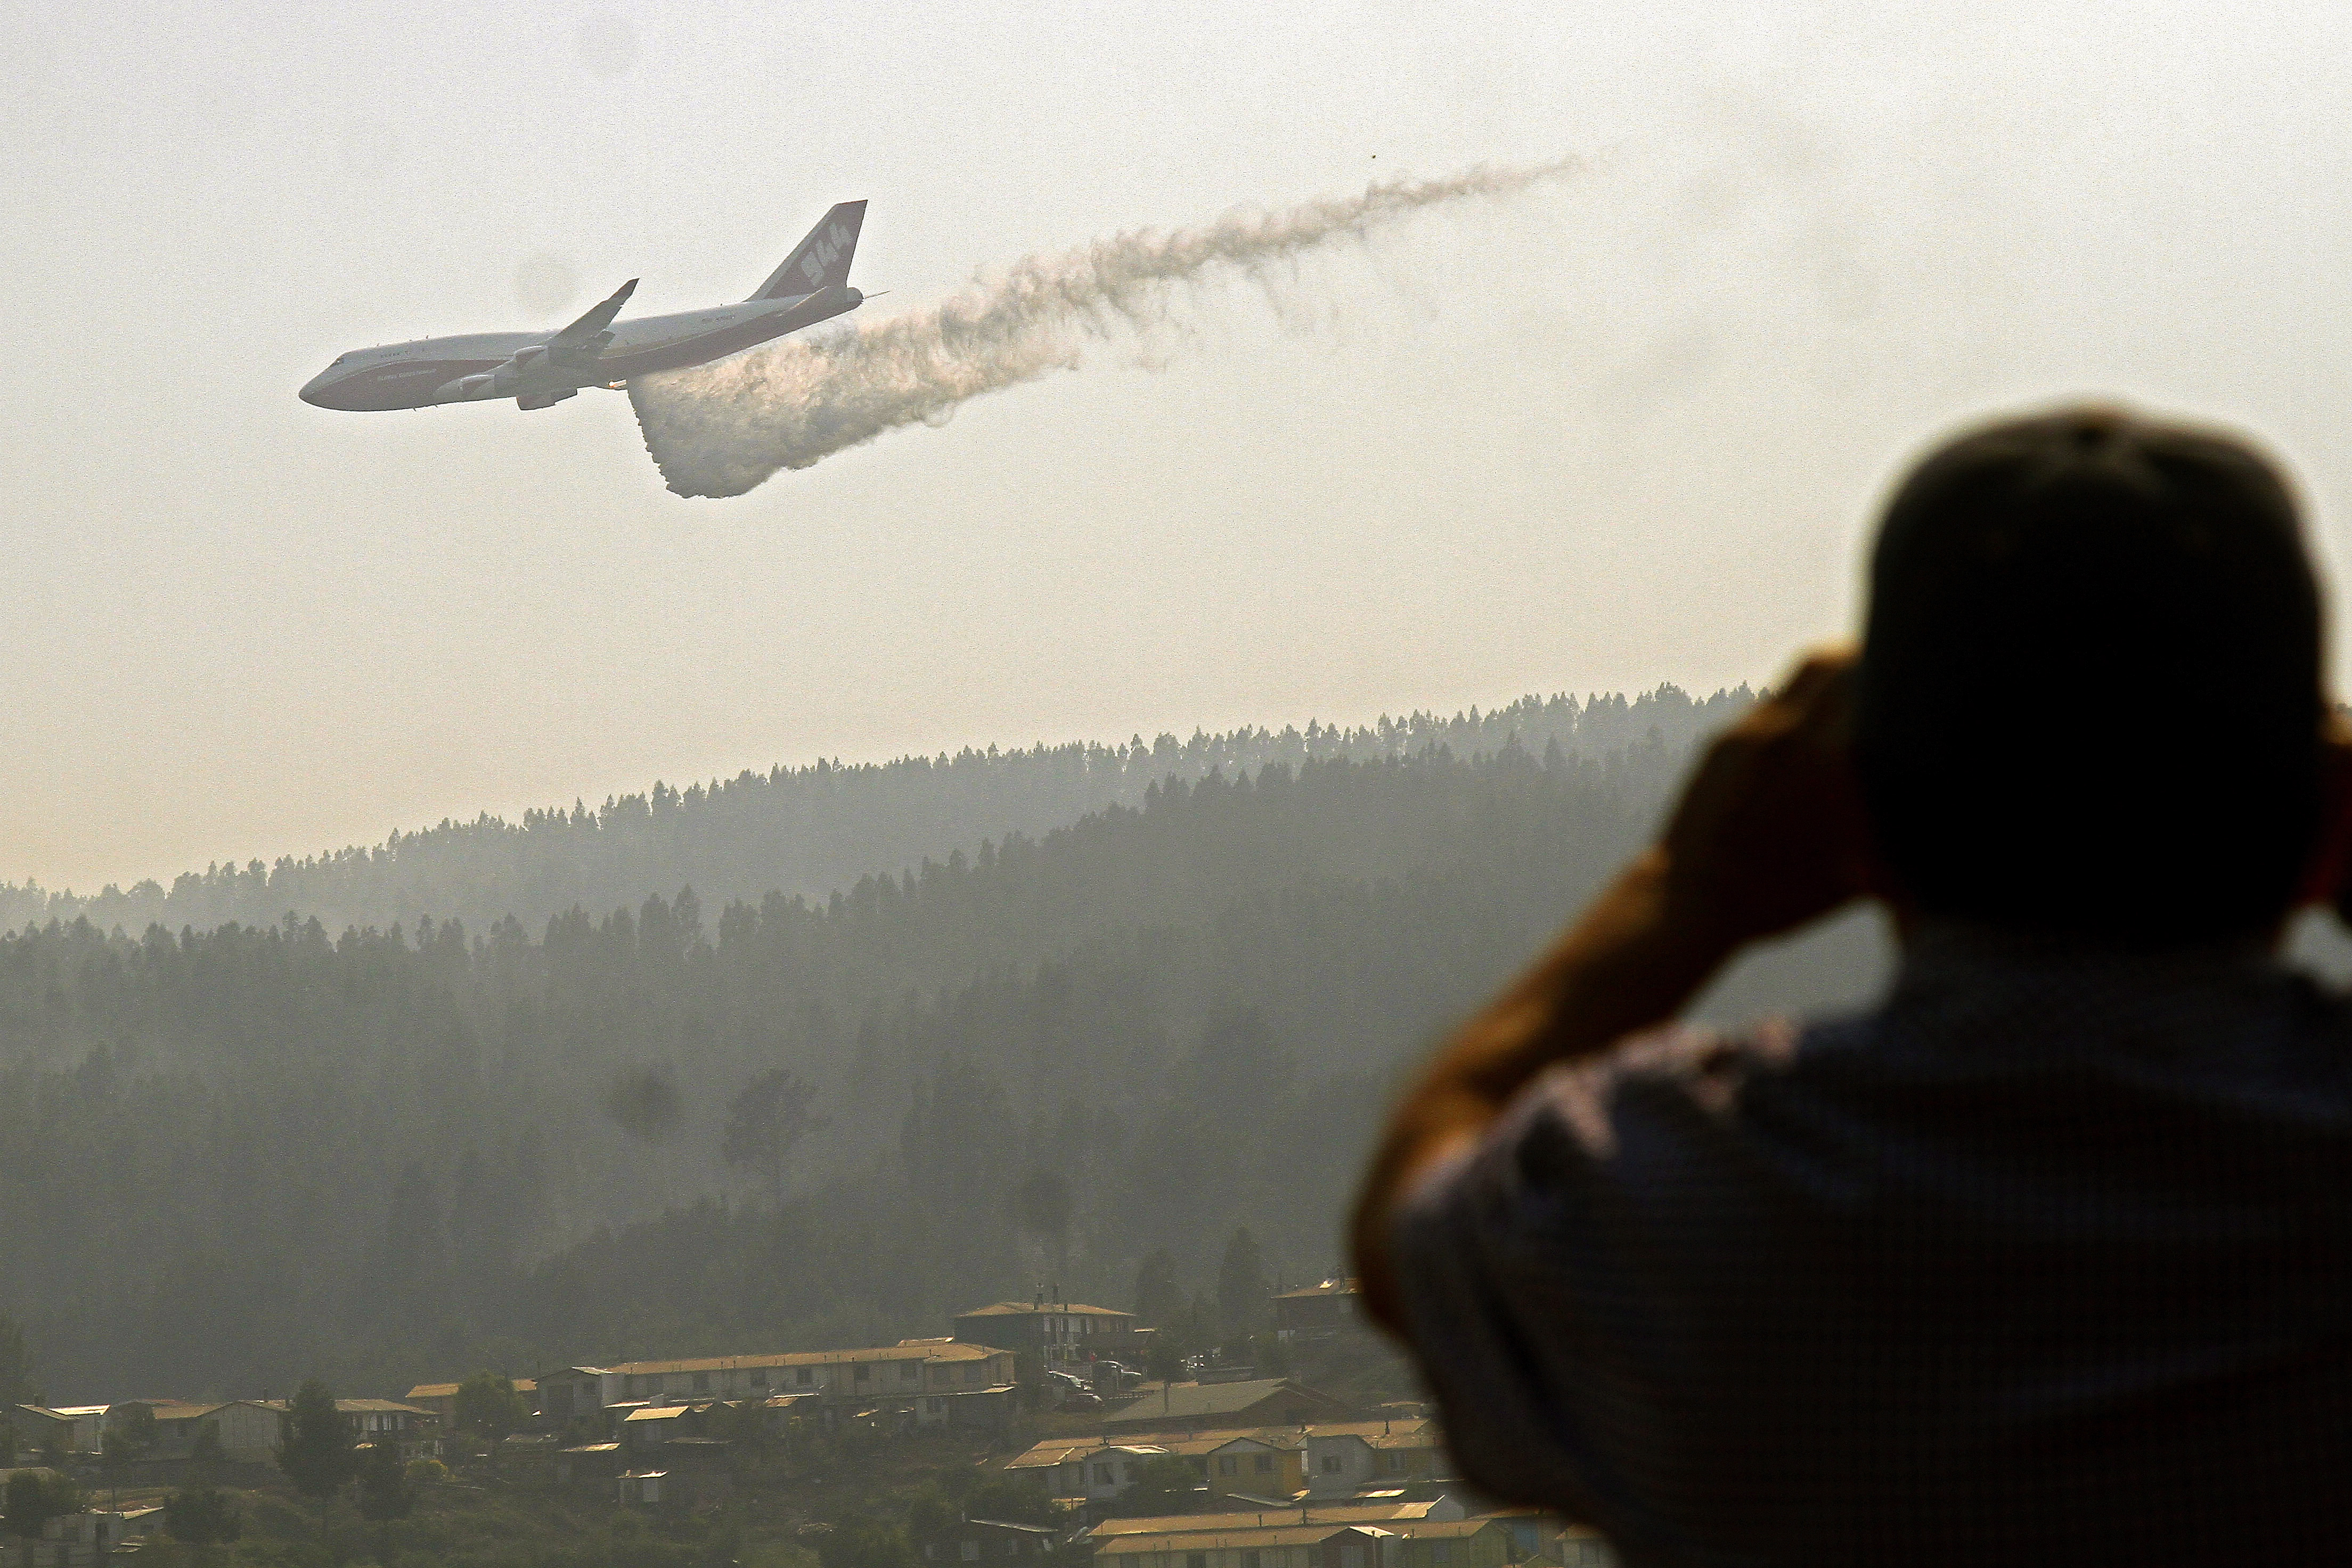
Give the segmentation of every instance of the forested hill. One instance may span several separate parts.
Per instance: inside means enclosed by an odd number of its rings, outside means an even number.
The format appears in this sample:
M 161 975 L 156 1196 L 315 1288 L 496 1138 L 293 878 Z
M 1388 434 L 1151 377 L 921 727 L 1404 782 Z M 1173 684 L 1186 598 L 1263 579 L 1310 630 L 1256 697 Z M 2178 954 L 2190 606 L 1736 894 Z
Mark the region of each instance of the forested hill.
M 332 936 L 320 921 L 125 937 L 78 921 L 0 937 L 0 1310 L 26 1322 L 51 1398 L 279 1392 L 313 1369 L 370 1392 L 491 1362 L 520 1373 L 568 1359 L 833 1345 L 946 1331 L 947 1313 L 1051 1280 L 1083 1298 L 1131 1301 L 1139 1261 L 1165 1248 L 1185 1289 L 1205 1287 L 1234 1226 L 1249 1225 L 1292 1279 L 1333 1264 L 1339 1212 L 1396 1065 L 1507 973 L 1650 828 L 1685 754 L 1652 739 L 1602 754 L 1507 746 L 1492 755 L 1318 761 L 1148 787 L 1140 802 L 819 900 L 658 897 L 599 920 L 570 913 L 537 935 L 511 919 L 476 931 L 445 921 Z M 813 1084 L 820 1131 L 777 1172 L 720 1158 L 730 1106 L 778 1068 Z M 1849 934 L 1784 963 L 1760 992 L 1801 1003 L 1867 984 L 1874 954 Z
M 1116 745 L 1077 743 L 845 766 L 825 762 L 609 799 L 601 806 L 526 812 L 519 824 L 487 816 L 313 857 L 223 865 L 87 896 L 0 883 L 0 930 L 79 918 L 136 934 L 152 923 L 205 931 L 227 922 L 274 926 L 289 912 L 319 920 L 329 931 L 457 919 L 478 931 L 511 914 L 534 931 L 576 905 L 600 915 L 688 884 L 712 905 L 779 892 L 821 898 L 871 873 L 889 873 L 1010 834 L 1038 835 L 1112 804 L 1136 805 L 1152 784 L 1336 758 L 1362 761 L 1443 747 L 1465 759 L 1517 742 L 1537 757 L 1555 744 L 1570 756 L 1600 755 L 1657 733 L 1669 749 L 1681 749 L 1748 700 L 1746 689 L 1696 700 L 1670 684 L 1639 697 L 1528 697 L 1485 713 L 1474 709 L 1448 719 L 1422 712 L 1361 728 L 1254 729 Z

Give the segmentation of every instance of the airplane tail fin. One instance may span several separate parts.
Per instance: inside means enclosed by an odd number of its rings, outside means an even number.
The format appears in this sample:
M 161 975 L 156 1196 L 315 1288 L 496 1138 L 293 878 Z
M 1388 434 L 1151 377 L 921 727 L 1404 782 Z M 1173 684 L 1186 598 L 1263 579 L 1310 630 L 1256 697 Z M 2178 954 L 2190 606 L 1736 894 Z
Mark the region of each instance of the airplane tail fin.
M 826 287 L 845 287 L 866 204 L 865 199 L 835 205 L 818 223 L 751 299 L 754 300 L 786 299 L 811 293 Z

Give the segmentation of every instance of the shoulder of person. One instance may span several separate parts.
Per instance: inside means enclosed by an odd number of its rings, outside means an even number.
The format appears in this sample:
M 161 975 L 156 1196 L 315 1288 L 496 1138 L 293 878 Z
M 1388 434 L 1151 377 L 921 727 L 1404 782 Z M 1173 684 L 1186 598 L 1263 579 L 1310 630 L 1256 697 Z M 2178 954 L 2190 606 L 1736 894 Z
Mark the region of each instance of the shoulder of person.
M 1509 1119 L 1520 1126 L 1505 1131 L 1505 1138 L 1529 1131 L 1535 1121 L 1555 1121 L 1565 1128 L 1585 1157 L 1606 1160 L 1615 1152 L 1617 1140 L 1612 1110 L 1619 1097 L 1631 1090 L 1661 1089 L 1680 1093 L 1704 1110 L 1719 1117 L 1731 1113 L 1743 1086 L 1759 1075 L 1784 1071 L 1796 1061 L 1806 1029 L 1790 1019 L 1774 1016 L 1735 1030 L 1683 1021 L 1633 1034 L 1601 1053 L 1549 1068 L 1531 1084 Z

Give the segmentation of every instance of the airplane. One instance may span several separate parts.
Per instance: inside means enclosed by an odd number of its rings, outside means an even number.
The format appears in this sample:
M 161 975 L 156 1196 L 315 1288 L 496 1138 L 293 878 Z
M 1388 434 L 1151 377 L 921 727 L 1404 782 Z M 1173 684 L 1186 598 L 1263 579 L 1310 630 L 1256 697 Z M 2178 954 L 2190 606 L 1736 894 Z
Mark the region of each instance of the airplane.
M 637 285 L 634 279 L 572 323 L 555 331 L 481 333 L 432 338 L 346 353 L 300 389 L 300 398 L 319 407 L 354 411 L 409 409 L 512 396 L 520 410 L 541 409 L 574 396 L 583 386 L 624 391 L 630 377 L 707 363 L 853 310 L 867 297 L 845 281 L 866 205 L 861 200 L 834 205 L 751 297 L 737 303 L 616 323 L 617 315 Z

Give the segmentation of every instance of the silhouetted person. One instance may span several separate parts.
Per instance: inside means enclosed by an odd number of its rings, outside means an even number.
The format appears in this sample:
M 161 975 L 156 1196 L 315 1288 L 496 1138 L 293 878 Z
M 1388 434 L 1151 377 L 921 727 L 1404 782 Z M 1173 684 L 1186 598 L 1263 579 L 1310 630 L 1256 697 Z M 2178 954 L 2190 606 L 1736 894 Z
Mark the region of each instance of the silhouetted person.
M 1369 1302 L 1419 1355 L 1466 1479 L 1599 1525 L 1633 1565 L 2352 1563 L 2352 1006 L 2276 963 L 2281 930 L 2297 904 L 2336 886 L 2347 751 L 2326 727 L 2318 597 L 2289 491 L 2262 457 L 2228 437 L 2086 410 L 1980 429 L 1932 454 L 1894 495 L 1877 540 L 1861 654 L 1817 656 L 1708 752 L 1657 846 L 1625 869 L 1535 968 L 1443 1050 L 1397 1110 L 1358 1211 L 1357 1247 Z M 1903 958 L 1885 1000 L 1861 1016 L 1725 1036 L 1665 1024 L 1734 953 L 1865 896 L 1892 908 Z

